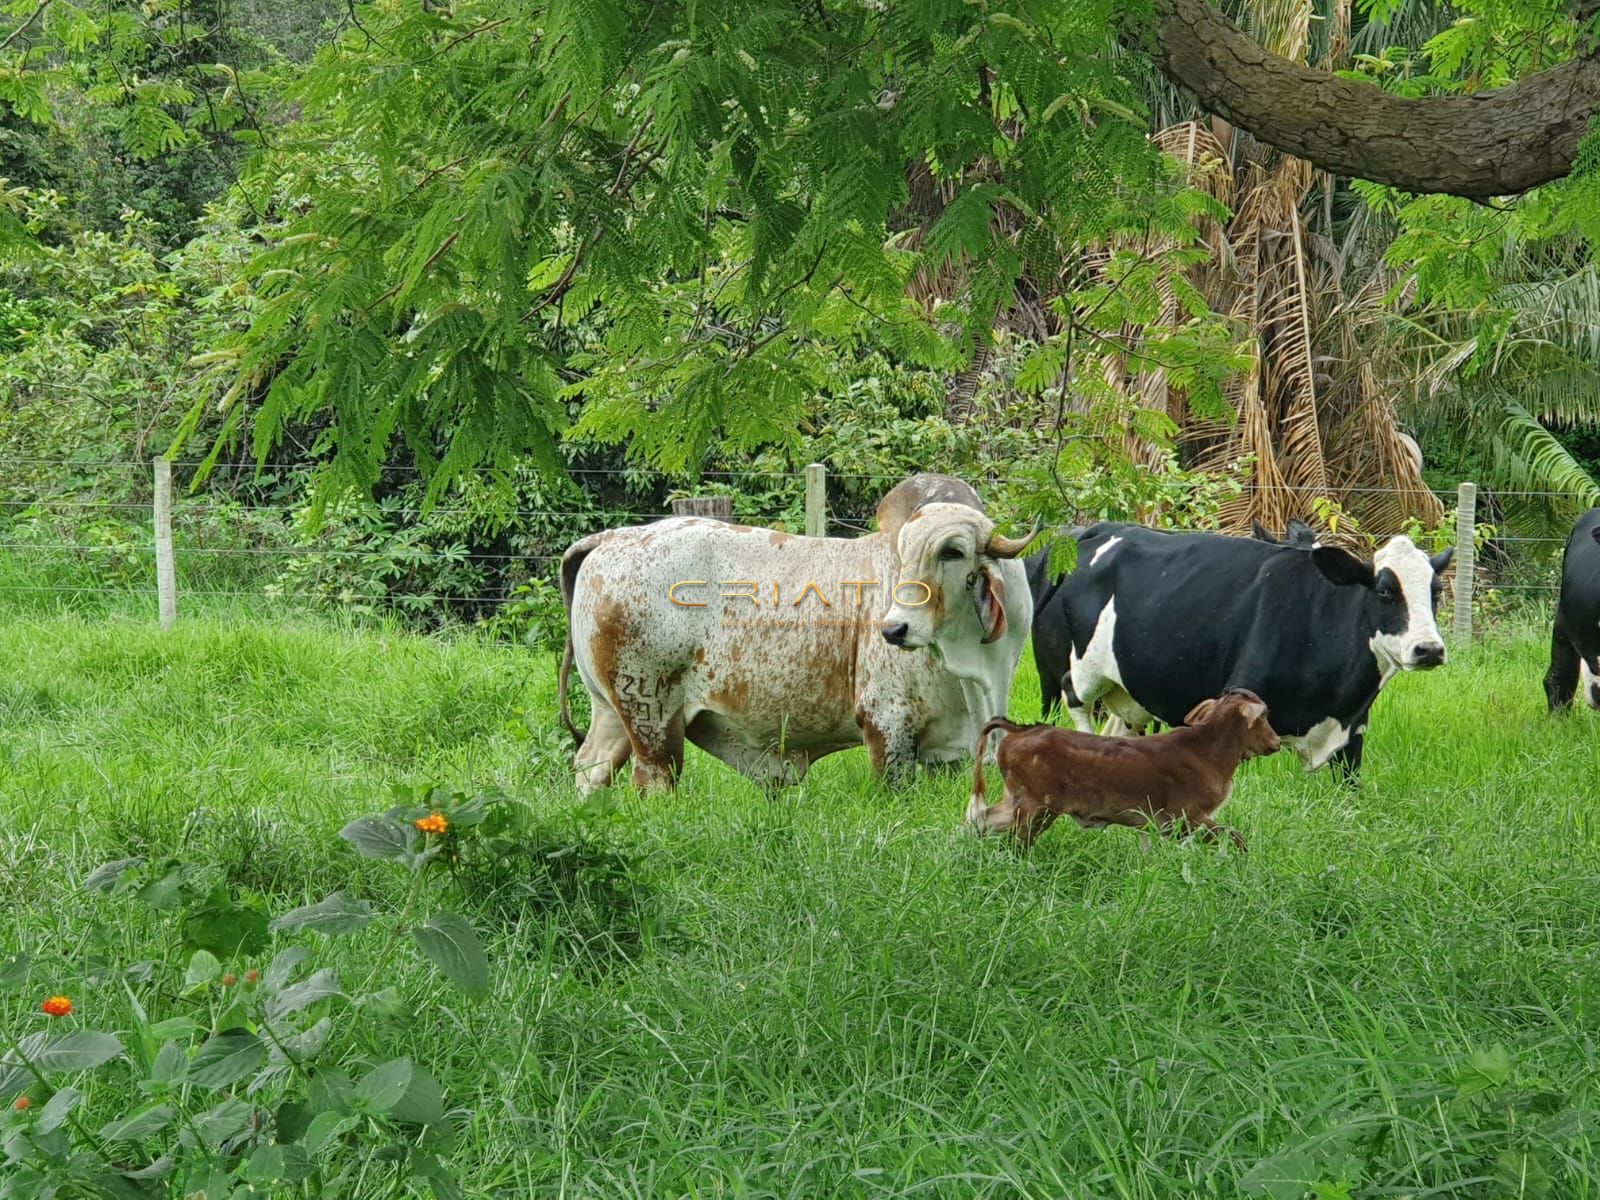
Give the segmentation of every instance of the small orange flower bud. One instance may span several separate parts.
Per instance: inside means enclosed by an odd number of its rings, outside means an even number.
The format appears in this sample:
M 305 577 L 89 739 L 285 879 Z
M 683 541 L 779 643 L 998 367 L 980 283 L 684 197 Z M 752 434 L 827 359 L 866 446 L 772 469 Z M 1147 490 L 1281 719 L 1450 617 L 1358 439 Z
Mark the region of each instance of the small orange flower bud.
M 226 973 L 221 978 L 221 986 L 225 988 L 233 987 L 237 982 L 237 976 L 231 973 Z
M 16 1098 L 13 1106 L 16 1111 L 24 1111 L 28 1109 L 32 1106 L 32 1101 L 28 1096 L 23 1095 Z
M 46 999 L 41 1006 L 42 1011 L 52 1017 L 60 1017 L 68 1015 L 73 1011 L 73 1003 L 69 997 L 57 994 Z
M 427 834 L 436 834 L 441 835 L 447 832 L 450 824 L 442 812 L 434 811 L 425 817 L 415 820 L 414 825 L 418 830 Z
M 245 981 L 249 984 L 254 984 L 260 980 L 260 971 L 253 969 L 246 972 Z

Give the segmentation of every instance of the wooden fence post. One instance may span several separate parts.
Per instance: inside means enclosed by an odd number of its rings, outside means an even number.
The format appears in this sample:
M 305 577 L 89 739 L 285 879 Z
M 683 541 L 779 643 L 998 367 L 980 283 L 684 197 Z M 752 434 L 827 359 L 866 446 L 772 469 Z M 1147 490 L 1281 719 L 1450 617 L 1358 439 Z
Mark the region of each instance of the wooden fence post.
M 1453 612 L 1453 631 L 1455 640 L 1462 645 L 1470 645 L 1473 628 L 1473 605 L 1475 565 L 1475 525 L 1476 485 L 1470 481 L 1459 484 L 1456 520 L 1456 549 L 1454 559 L 1455 574 Z
M 709 496 L 705 497 L 685 497 L 675 498 L 670 501 L 673 516 L 704 516 L 731 523 L 733 517 L 732 498 L 727 496 Z
M 174 625 L 177 617 L 177 597 L 172 522 L 172 490 L 170 461 L 164 458 L 154 460 L 154 529 L 159 619 L 161 628 L 168 629 Z
M 826 467 L 820 463 L 811 463 L 805 469 L 805 535 L 813 537 L 825 537 L 827 533 L 825 494 Z

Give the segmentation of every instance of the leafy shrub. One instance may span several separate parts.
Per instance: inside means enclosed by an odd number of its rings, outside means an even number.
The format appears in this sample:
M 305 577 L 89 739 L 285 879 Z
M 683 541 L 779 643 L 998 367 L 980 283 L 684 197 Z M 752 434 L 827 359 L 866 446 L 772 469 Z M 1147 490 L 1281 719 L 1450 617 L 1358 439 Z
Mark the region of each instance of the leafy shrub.
M 524 819 L 521 806 L 500 797 L 435 792 L 350 824 L 340 834 L 364 858 L 393 863 L 410 874 L 404 899 L 390 912 L 339 891 L 270 920 L 260 902 L 234 898 L 213 873 L 181 862 L 121 858 L 87 877 L 85 887 L 155 914 L 171 953 L 129 965 L 107 958 L 98 969 L 125 990 L 132 1019 L 119 1035 L 78 1020 L 69 996 L 47 998 L 31 1032 L 0 1032 L 0 1197 L 276 1194 L 285 1187 L 341 1195 L 375 1163 L 399 1184 L 409 1179 L 445 1198 L 461 1195 L 446 1165 L 456 1134 L 441 1086 L 421 1063 L 376 1053 L 386 1024 L 375 1018 L 407 1012 L 406 1000 L 384 980 L 391 957 L 407 943 L 469 997 L 490 989 L 489 963 L 471 923 L 431 900 L 446 863 L 476 857 L 468 845 L 513 837 Z M 308 944 L 291 945 L 266 958 L 273 933 L 376 937 L 378 951 L 361 982 L 342 981 Z M 0 987 L 24 986 L 32 963 L 20 956 L 0 971 Z M 125 924 L 143 920 L 131 910 Z

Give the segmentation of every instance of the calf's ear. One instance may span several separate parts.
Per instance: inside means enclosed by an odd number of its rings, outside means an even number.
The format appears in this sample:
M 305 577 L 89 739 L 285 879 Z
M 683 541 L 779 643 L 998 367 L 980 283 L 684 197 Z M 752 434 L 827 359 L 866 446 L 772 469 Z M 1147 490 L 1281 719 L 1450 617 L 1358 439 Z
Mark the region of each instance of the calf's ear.
M 1192 726 L 1202 724 L 1208 719 L 1218 703 L 1215 699 L 1206 699 L 1197 704 L 1184 718 L 1183 725 Z
M 1005 583 L 999 572 L 991 566 L 984 565 L 980 570 L 974 593 L 974 601 L 984 632 L 981 644 L 991 644 L 1004 636 L 1007 630 L 1007 620 L 1005 612 Z
M 1375 575 L 1370 564 L 1363 562 L 1339 547 L 1318 545 L 1311 550 L 1312 560 L 1322 575 L 1332 583 L 1338 586 L 1357 584 L 1370 588 L 1375 585 Z
M 1430 557 L 1430 563 L 1435 574 L 1442 573 L 1448 566 L 1454 556 L 1454 547 L 1450 547 L 1439 554 Z M 1597 534 L 1600 534 L 1600 529 L 1596 529 Z
M 1600 542 L 1600 524 L 1591 529 L 1591 536 L 1598 542 Z

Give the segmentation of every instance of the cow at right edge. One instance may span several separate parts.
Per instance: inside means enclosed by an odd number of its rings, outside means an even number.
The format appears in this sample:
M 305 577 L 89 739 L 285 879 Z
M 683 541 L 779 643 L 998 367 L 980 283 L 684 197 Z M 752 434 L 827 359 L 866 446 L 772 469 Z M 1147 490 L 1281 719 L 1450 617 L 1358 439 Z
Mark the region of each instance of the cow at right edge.
M 1584 513 L 1577 521 L 1564 549 L 1558 604 L 1553 626 L 1550 664 L 1544 682 L 1550 712 L 1566 710 L 1580 691 L 1589 707 L 1600 709 L 1600 507 Z
M 1056 584 L 1047 576 L 1047 553 L 1026 562 L 1035 604 L 1033 643 L 1047 714 L 1061 693 L 1078 728 L 1088 731 L 1090 710 L 1100 701 L 1113 718 L 1105 732 L 1144 728 L 1156 720 L 1175 728 L 1200 701 L 1240 688 L 1256 693 L 1268 706 L 1273 728 L 1309 771 L 1331 763 L 1352 779 L 1359 770 L 1369 711 L 1381 688 L 1397 673 L 1441 666 L 1447 654 L 1434 617 L 1451 549 L 1430 557 L 1403 536 L 1390 538 L 1369 562 L 1331 545 L 1279 544 L 1209 533 L 1165 532 L 1128 524 L 1102 523 L 1075 532 L 1079 541 L 1076 567 Z

